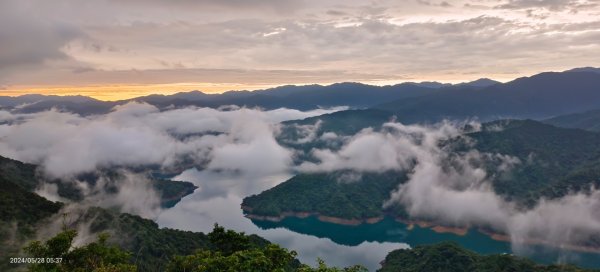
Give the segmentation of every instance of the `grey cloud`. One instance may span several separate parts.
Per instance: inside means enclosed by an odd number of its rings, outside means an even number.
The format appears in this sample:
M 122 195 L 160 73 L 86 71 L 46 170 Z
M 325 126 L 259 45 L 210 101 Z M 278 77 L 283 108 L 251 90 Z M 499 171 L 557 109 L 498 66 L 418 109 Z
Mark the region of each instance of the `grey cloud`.
M 141 0 L 108 0 L 117 5 L 130 4 L 135 5 L 146 4 L 155 5 L 166 8 L 173 8 L 173 7 L 189 9 L 189 8 L 202 9 L 212 8 L 217 9 L 225 9 L 229 10 L 234 9 L 272 9 L 276 11 L 284 11 L 291 12 L 305 5 L 305 1 L 301 0 L 223 0 L 181 0 L 171 1 L 153 0 L 149 1 Z
M 558 52 L 566 55 L 575 54 L 569 45 L 589 46 L 590 50 L 599 45 L 597 40 L 575 39 L 585 34 L 564 30 L 556 32 L 557 25 L 531 25 L 496 17 L 483 16 L 464 20 L 435 23 L 430 22 L 396 25 L 376 20 L 358 20 L 355 26 L 339 27 L 334 23 L 311 22 L 303 23 L 288 21 L 265 24 L 260 21 L 239 21 L 173 29 L 165 26 L 153 26 L 155 36 L 168 37 L 160 44 L 147 44 L 159 51 L 175 48 L 197 47 L 211 53 L 199 62 L 222 66 L 234 63 L 239 66 L 255 69 L 266 69 L 273 67 L 302 70 L 308 67 L 319 67 L 323 69 L 337 69 L 341 67 L 353 67 L 350 72 L 359 73 L 366 70 L 381 75 L 395 75 L 419 71 L 423 73 L 438 73 L 446 71 L 465 71 L 463 67 L 481 64 L 471 68 L 479 73 L 498 73 L 505 69 L 513 70 L 521 60 L 531 58 L 546 59 L 542 65 L 558 65 L 553 57 Z M 124 28 L 120 31 L 131 32 L 130 41 L 149 38 L 141 37 L 134 33 L 145 33 L 149 31 L 133 26 L 128 30 Z M 569 58 L 570 66 L 575 66 L 584 60 L 579 57 Z M 275 35 L 262 36 L 278 28 L 286 29 Z M 589 56 L 591 51 L 583 49 L 576 52 Z M 198 64 L 184 63 L 182 64 L 190 67 Z M 493 63 L 498 63 L 498 68 L 491 68 Z M 502 64 L 498 60 L 497 56 L 502 56 Z
M 329 10 L 326 12 L 328 15 L 337 16 L 345 16 L 348 14 L 344 12 L 343 11 L 335 10 Z
M 597 6 L 598 2 L 597 0 L 578 1 L 574 0 L 509 0 L 507 3 L 497 6 L 497 8 L 504 9 L 520 9 L 537 8 L 541 8 L 555 11 L 560 10 L 571 9 L 575 11 L 580 8 L 588 8 Z
M 430 1 L 424 0 L 416 0 L 416 2 L 422 5 L 429 6 L 449 7 L 450 7 L 454 6 L 452 5 L 446 1 L 443 1 L 438 3 Z
M 221 83 L 238 84 L 242 86 L 253 85 L 276 85 L 284 83 L 328 83 L 344 81 L 350 78 L 359 81 L 369 81 L 381 79 L 395 79 L 397 76 L 373 73 L 353 72 L 338 70 L 272 70 L 250 69 L 204 69 L 200 68 L 150 69 L 138 70 L 134 69 L 122 70 L 100 70 L 87 67 L 78 67 L 73 70 L 54 70 L 50 71 L 40 70 L 29 71 L 25 73 L 13 74 L 10 79 L 12 83 L 26 85 L 34 77 L 36 84 L 44 85 L 60 85 L 66 82 L 75 85 L 122 84 L 155 84 L 179 82 L 198 82 Z
M 27 44 L 35 44 L 40 53 L 25 54 L 19 62 L 37 64 L 39 69 L 17 70 L 10 73 L 10 81 L 21 85 L 38 84 L 82 84 L 129 83 L 133 81 L 150 84 L 206 80 L 243 82 L 302 83 L 312 82 L 397 80 L 405 77 L 442 74 L 453 76 L 501 75 L 507 77 L 547 70 L 556 70 L 588 65 L 597 60 L 598 39 L 592 34 L 575 30 L 578 24 L 587 24 L 590 31 L 595 31 L 590 15 L 598 12 L 598 1 L 521 0 L 499 1 L 407 1 L 400 4 L 393 1 L 378 1 L 372 6 L 365 6 L 363 1 L 343 1 L 331 0 L 315 2 L 301 1 L 149 1 L 129 0 L 124 2 L 108 0 L 91 1 L 86 5 L 76 5 L 70 0 L 60 0 L 61 5 L 51 5 L 44 1 L 11 1 L 1 10 L 11 18 L 11 13 L 23 13 L 20 17 L 45 23 L 42 31 L 27 30 L 31 22 L 11 19 L 24 36 L 20 49 L 11 44 L 9 52 L 28 49 Z M 582 16 L 569 15 L 566 21 L 556 11 L 577 9 Z M 55 63 L 44 63 L 47 59 L 69 61 L 68 70 Z M 467 4 L 475 8 L 469 9 L 466 15 L 458 16 L 456 12 Z M 273 9 L 290 11 L 288 15 L 274 14 Z M 54 33 L 49 41 L 41 41 L 50 33 Z M 502 8 L 486 7 L 498 2 Z M 19 9 L 18 5 L 36 7 Z M 10 54 L 6 61 L 19 54 Z M 175 12 L 164 12 L 167 7 Z
M 33 66 L 44 65 L 46 61 L 61 60 L 69 60 L 70 58 L 62 49 L 71 41 L 84 35 L 78 28 L 70 24 L 58 21 L 47 20 L 40 12 L 35 5 L 25 2 L 9 0 L 0 2 L 0 25 L 4 25 L 0 30 L 0 46 L 2 49 L 0 52 L 0 70 L 5 74 L 12 69 Z M 6 80 L 4 75 L 2 79 Z

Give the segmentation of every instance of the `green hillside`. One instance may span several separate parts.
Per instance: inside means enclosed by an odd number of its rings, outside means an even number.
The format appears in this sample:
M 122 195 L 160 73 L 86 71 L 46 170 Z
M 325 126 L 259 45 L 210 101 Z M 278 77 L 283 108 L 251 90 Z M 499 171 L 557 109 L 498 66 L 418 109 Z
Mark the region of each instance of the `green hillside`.
M 562 265 L 552 265 L 548 266 L 540 265 L 526 259 L 506 254 L 498 255 L 480 255 L 476 253 L 460 247 L 456 244 L 451 242 L 439 243 L 441 244 L 418 246 L 412 249 L 401 249 L 390 252 L 382 263 L 382 268 L 377 272 L 420 272 L 425 271 L 448 272 L 461 272 L 465 271 L 480 272 L 507 272 L 511 271 L 528 272 L 574 272 L 593 271 L 579 268 L 574 266 Z
M 600 185 L 600 134 L 576 129 L 565 129 L 529 120 L 504 120 L 484 124 L 482 131 L 467 134 L 443 143 L 454 155 L 459 155 L 473 149 L 485 153 L 506 155 L 517 158 L 520 162 L 507 172 L 498 171 L 501 161 L 497 159 L 490 159 L 482 162 L 487 169 L 488 177 L 492 182 L 495 191 L 507 199 L 525 206 L 533 206 L 540 197 L 554 198 L 563 196 L 570 191 L 588 190 L 591 185 Z M 385 174 L 364 173 L 357 182 L 348 183 L 338 182 L 339 176 L 344 173 L 316 174 L 300 174 L 281 184 L 260 194 L 244 198 L 243 206 L 250 208 L 252 214 L 274 216 L 286 211 L 301 212 L 317 212 L 322 215 L 351 219 L 378 216 L 387 213 L 397 216 L 405 215 L 400 207 L 385 212 L 381 206 L 389 197 L 389 193 L 407 179 L 404 174 L 390 172 Z
M 39 224 L 58 212 L 63 204 L 49 201 L 44 198 L 37 195 L 12 182 L 5 175 L 0 175 L 0 270 L 3 271 L 9 267 L 9 257 L 14 256 L 19 252 L 22 242 L 33 236 Z
M 592 185 L 598 185 L 600 180 L 600 134 L 590 132 L 577 129 L 564 129 L 530 120 L 507 120 L 484 124 L 482 131 L 468 134 L 467 136 L 475 141 L 474 148 L 482 152 L 508 155 L 519 158 L 520 161 L 509 174 L 497 174 L 493 166 L 488 170 L 493 176 L 494 188 L 496 192 L 511 200 L 516 200 L 531 206 L 541 197 L 555 198 L 563 196 L 571 190 L 576 191 L 587 190 Z M 458 151 L 464 151 L 469 148 L 457 147 Z M 497 127 L 504 128 L 498 132 Z
M 348 172 L 339 172 L 327 174 L 314 174 L 298 175 L 260 194 L 248 197 L 243 200 L 242 206 L 252 207 L 252 214 L 271 216 L 277 216 L 284 212 L 313 212 L 321 215 L 349 219 L 362 219 L 383 216 L 384 212 L 381 207 L 384 199 L 389 198 L 389 192 L 396 188 L 402 182 L 406 180 L 405 174 L 392 171 L 381 173 L 362 173 L 359 181 L 344 181 L 345 175 L 356 175 L 356 173 Z

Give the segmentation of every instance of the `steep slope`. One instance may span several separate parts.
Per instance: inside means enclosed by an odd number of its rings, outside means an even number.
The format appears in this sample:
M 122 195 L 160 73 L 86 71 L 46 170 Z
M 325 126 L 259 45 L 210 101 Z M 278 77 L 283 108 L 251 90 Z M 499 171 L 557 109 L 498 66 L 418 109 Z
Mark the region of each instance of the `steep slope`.
M 50 201 L 32 192 L 37 184 L 37 180 L 34 175 L 36 166 L 0 157 L 0 270 L 7 271 L 18 267 L 9 263 L 8 258 L 17 256 L 25 242 L 33 237 L 38 230 L 49 227 L 51 221 L 62 222 L 75 229 L 79 226 L 88 226 L 89 234 L 96 234 L 102 232 L 108 232 L 112 234 L 111 241 L 118 244 L 124 248 L 137 253 L 134 257 L 139 268 L 143 271 L 163 271 L 171 256 L 192 254 L 199 249 L 209 249 L 213 247 L 206 235 L 201 233 L 168 229 L 160 229 L 157 224 L 152 221 L 133 215 L 100 208 L 72 205 L 66 209 L 60 210 L 65 204 Z M 189 191 L 189 185 L 177 183 L 179 187 L 172 188 L 170 184 L 161 184 L 166 190 L 164 194 L 168 195 L 177 194 L 182 191 L 180 186 Z M 255 235 L 249 235 L 251 244 L 265 246 L 269 242 Z
M 5 179 L 9 180 L 13 183 L 18 185 L 24 189 L 28 191 L 33 191 L 37 187 L 38 183 L 37 179 L 35 178 L 35 174 L 37 166 L 30 164 L 28 164 L 0 156 L 0 172 Z
M 16 175 L 0 170 L 0 270 L 4 271 L 10 266 L 9 257 L 14 257 L 20 250 L 23 241 L 33 236 L 39 224 L 47 220 L 59 211 L 63 204 L 49 201 L 31 192 L 26 187 L 32 182 L 27 182 Z M 18 177 L 18 178 L 12 181 L 12 177 Z
M 564 196 L 570 190 L 574 191 L 587 190 L 590 185 L 597 185 L 600 178 L 600 134 L 576 129 L 568 129 L 560 128 L 530 120 L 506 120 L 484 124 L 482 131 L 468 134 L 469 138 L 475 141 L 474 148 L 482 152 L 504 154 L 519 158 L 520 163 L 516 165 L 509 175 L 498 175 L 494 182 L 494 188 L 496 192 L 507 197 L 531 205 L 535 203 L 541 196 L 552 198 Z M 467 149 L 458 147 L 458 151 L 466 151 Z M 493 174 L 493 169 L 488 170 Z

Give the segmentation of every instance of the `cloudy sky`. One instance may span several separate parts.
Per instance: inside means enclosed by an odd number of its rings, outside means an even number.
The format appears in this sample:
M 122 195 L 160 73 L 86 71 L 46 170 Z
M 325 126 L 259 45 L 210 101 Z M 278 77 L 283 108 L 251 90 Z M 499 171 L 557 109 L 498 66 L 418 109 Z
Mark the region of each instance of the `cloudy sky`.
M 285 84 L 328 83 L 344 81 L 357 81 L 374 84 L 388 84 L 406 81 L 433 80 L 455 82 L 487 77 L 503 81 L 544 71 L 557 71 L 584 66 L 600 66 L 600 0 L 413 0 L 395 1 L 319 0 L 89 0 L 1 0 L 0 8 L 0 94 L 9 95 L 28 93 L 84 94 L 103 99 L 115 99 L 156 92 L 165 93 L 196 89 L 213 92 L 235 89 L 254 89 Z

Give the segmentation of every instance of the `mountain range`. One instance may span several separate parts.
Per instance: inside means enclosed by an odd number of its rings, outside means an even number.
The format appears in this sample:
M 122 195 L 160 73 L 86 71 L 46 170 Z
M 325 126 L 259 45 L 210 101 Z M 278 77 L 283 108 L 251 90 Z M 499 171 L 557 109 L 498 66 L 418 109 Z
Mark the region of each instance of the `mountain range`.
M 283 86 L 269 89 L 253 91 L 231 91 L 220 94 L 208 94 L 198 91 L 184 92 L 171 95 L 151 95 L 124 100 L 107 102 L 81 96 L 54 96 L 28 95 L 16 97 L 0 97 L 0 108 L 18 113 L 30 113 L 48 110 L 54 108 L 84 115 L 107 113 L 115 106 L 134 101 L 149 103 L 161 109 L 190 106 L 218 108 L 222 106 L 231 105 L 269 109 L 285 107 L 290 109 L 307 110 L 326 107 L 347 106 L 351 109 L 375 109 L 387 112 L 405 123 L 419 123 L 434 122 L 444 119 L 457 119 L 474 118 L 484 121 L 506 118 L 520 118 L 543 119 L 590 110 L 600 109 L 600 75 L 597 68 L 578 68 L 563 72 L 547 72 L 502 83 L 487 79 L 481 79 L 471 82 L 452 85 L 433 82 L 409 83 L 387 86 L 376 86 L 348 82 L 329 85 Z

